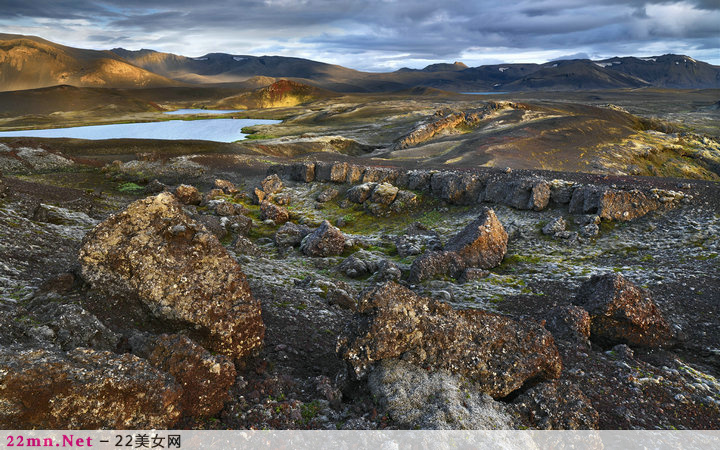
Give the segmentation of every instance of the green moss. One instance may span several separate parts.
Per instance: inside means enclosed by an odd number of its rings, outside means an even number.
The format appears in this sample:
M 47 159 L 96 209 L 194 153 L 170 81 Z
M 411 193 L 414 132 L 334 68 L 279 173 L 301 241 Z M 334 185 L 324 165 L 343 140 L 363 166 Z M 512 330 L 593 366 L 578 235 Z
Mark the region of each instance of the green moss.
M 120 192 L 134 194 L 138 194 L 143 192 L 144 188 L 135 183 L 131 182 L 126 182 L 128 183 L 123 183 L 118 186 L 118 191 Z

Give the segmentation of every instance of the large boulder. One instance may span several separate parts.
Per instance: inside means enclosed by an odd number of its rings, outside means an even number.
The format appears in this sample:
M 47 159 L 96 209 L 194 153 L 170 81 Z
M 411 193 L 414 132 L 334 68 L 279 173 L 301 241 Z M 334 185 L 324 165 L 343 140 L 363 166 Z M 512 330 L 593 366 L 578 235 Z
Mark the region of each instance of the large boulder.
M 476 382 L 482 391 L 495 398 L 502 398 L 518 389 L 529 379 L 558 378 L 562 369 L 562 363 L 552 336 L 537 323 L 522 323 L 500 315 L 479 310 L 453 310 L 449 304 L 418 296 L 408 289 L 393 282 L 389 282 L 363 295 L 358 303 L 358 312 L 338 340 L 337 351 L 349 364 L 357 377 L 364 377 L 374 365 L 383 360 L 400 358 L 404 361 L 429 370 L 447 370 Z
M 325 220 L 319 227 L 303 239 L 300 249 L 305 255 L 313 257 L 323 257 L 340 255 L 344 251 L 345 237 L 343 233 L 338 229 Z
M 29 349 L 0 347 L 0 429 L 96 429 L 100 428 L 121 429 L 167 429 L 173 426 L 181 415 L 180 400 L 182 389 L 171 376 L 158 370 L 146 361 L 130 354 L 118 355 L 110 352 L 87 349 L 77 349 L 67 353 L 43 349 Z
M 290 179 L 296 181 L 311 182 L 315 180 L 315 163 L 309 162 L 300 162 L 292 164 L 289 171 Z
M 591 321 L 590 338 L 602 345 L 611 346 L 618 344 L 625 344 L 646 347 L 655 347 L 670 343 L 675 335 L 659 310 L 646 291 L 635 286 L 621 275 L 615 273 L 594 276 L 582 285 L 574 301 L 576 305 L 583 307 L 589 313 Z
M 82 277 L 96 289 L 115 297 L 139 300 L 157 317 L 179 328 L 185 328 L 197 334 L 203 346 L 236 359 L 249 354 L 262 343 L 264 329 L 259 302 L 252 296 L 244 274 L 237 263 L 227 252 L 215 236 L 184 213 L 180 204 L 171 194 L 164 193 L 131 203 L 125 211 L 107 219 L 86 235 L 79 255 Z
M 476 268 L 487 269 L 495 267 L 501 263 L 507 250 L 508 235 L 492 209 L 484 208 L 478 218 L 469 224 L 460 232 L 451 238 L 445 247 L 445 251 L 432 251 L 424 254 L 413 261 L 410 271 L 410 281 L 419 282 L 440 275 L 450 275 L 458 278 L 467 268 Z
M 181 400 L 183 415 L 195 417 L 209 417 L 219 412 L 230 397 L 230 388 L 235 383 L 236 370 L 231 360 L 223 355 L 214 355 L 185 336 L 164 334 L 159 336 L 150 338 L 133 348 L 133 352 L 146 359 L 154 366 L 164 372 L 171 374 L 183 389 Z

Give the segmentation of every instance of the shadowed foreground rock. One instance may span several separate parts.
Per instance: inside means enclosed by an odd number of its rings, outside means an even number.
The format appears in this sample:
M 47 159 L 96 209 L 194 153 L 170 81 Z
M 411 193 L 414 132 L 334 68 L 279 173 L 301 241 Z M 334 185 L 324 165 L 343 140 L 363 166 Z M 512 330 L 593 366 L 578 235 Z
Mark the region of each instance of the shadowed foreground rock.
M 179 203 L 171 194 L 163 193 L 131 203 L 126 210 L 107 219 L 86 235 L 79 256 L 83 277 L 95 288 L 109 295 L 139 299 L 157 317 L 198 333 L 204 346 L 233 358 L 241 358 L 263 343 L 264 329 L 259 302 L 252 297 L 245 276 L 236 261 L 230 257 L 217 238 L 183 212 Z
M 139 355 L 147 359 L 151 364 L 159 369 L 172 375 L 183 388 L 183 392 L 181 401 L 183 414 L 195 417 L 209 417 L 220 411 L 229 397 L 229 390 L 235 380 L 236 370 L 231 360 L 221 355 L 213 355 L 203 348 L 185 336 L 167 334 L 148 339 L 138 351 Z
M 670 343 L 673 338 L 673 332 L 646 291 L 634 285 L 619 274 L 595 275 L 582 285 L 574 303 L 584 308 L 590 314 L 591 322 L 591 338 L 603 345 L 627 344 L 632 346 L 653 347 Z
M 566 380 L 547 383 L 541 383 L 531 388 L 516 399 L 513 406 L 522 414 L 527 416 L 533 427 L 546 430 L 564 430 L 597 429 L 599 416 L 589 400 L 579 387 Z
M 508 235 L 492 209 L 485 208 L 477 219 L 468 225 L 459 233 L 450 239 L 444 251 L 432 251 L 424 254 L 413 261 L 410 271 L 410 282 L 419 282 L 442 275 L 450 275 L 457 278 L 468 268 L 476 268 L 487 269 L 495 267 L 501 263 L 507 250 Z
M 562 369 L 562 363 L 552 336 L 542 327 L 533 323 L 521 323 L 503 316 L 478 310 L 453 310 L 450 305 L 429 298 L 419 297 L 409 290 L 392 281 L 369 292 L 360 299 L 357 313 L 337 342 L 338 353 L 352 366 L 356 376 L 364 377 L 373 365 L 385 359 L 398 358 L 429 370 L 445 369 L 475 381 L 482 391 L 495 398 L 501 398 L 520 388 L 529 379 L 558 377 Z
M 13 348 L 0 348 L 0 428 L 7 429 L 95 429 L 99 428 L 122 429 L 170 428 L 182 414 L 179 407 L 182 388 L 176 384 L 172 377 L 153 368 L 148 362 L 130 354 L 118 355 L 109 352 L 86 349 L 77 349 L 67 353 L 47 350 L 20 350 Z

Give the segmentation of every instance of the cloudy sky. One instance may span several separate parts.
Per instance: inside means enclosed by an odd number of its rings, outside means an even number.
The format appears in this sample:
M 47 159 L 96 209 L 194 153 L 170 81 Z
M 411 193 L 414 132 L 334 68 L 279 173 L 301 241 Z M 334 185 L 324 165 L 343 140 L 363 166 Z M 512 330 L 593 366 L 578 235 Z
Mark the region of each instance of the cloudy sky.
M 432 63 L 462 61 L 471 66 L 508 62 L 539 62 L 572 57 L 598 59 L 615 56 L 652 56 L 667 53 L 678 53 L 720 65 L 720 0 L 646 1 L 528 0 L 524 1 L 470 0 L 249 0 L 134 0 L 112 1 L 75 0 L 1 0 L 0 5 L 0 32 L 37 35 L 52 41 L 72 46 L 99 49 L 122 47 L 129 49 L 148 48 L 190 56 L 200 56 L 210 52 L 239 54 L 296 56 L 372 71 L 394 70 L 403 67 L 420 68 Z

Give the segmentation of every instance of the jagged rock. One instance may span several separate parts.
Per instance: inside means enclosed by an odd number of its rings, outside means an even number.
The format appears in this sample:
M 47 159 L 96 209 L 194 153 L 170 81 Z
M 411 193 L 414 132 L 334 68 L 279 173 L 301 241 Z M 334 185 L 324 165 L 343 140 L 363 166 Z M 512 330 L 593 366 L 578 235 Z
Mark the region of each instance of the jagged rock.
M 75 304 L 62 304 L 48 301 L 32 307 L 32 316 L 35 322 L 52 331 L 49 335 L 50 340 L 63 350 L 68 351 L 80 347 L 84 347 L 99 350 L 115 351 L 120 337 L 109 329 L 92 314 Z
M 290 179 L 294 181 L 311 182 L 315 180 L 315 163 L 309 162 L 301 162 L 292 164 L 290 171 Z
M 221 216 L 231 216 L 248 213 L 248 210 L 241 205 L 235 204 L 228 201 L 222 200 L 212 200 L 207 203 L 207 207 L 212 210 L 216 215 Z
M 595 275 L 582 285 L 574 302 L 589 312 L 591 320 L 591 339 L 607 346 L 618 344 L 626 344 L 634 346 L 655 347 L 670 343 L 673 338 L 673 333 L 657 307 L 650 297 L 648 292 L 634 285 L 619 274 Z
M 305 225 L 300 225 L 290 222 L 285 222 L 277 231 L 274 238 L 276 245 L 281 248 L 300 245 L 304 237 L 308 235 L 311 231 L 311 229 Z
M 347 169 L 347 173 L 346 182 L 352 184 L 360 182 L 363 176 L 365 168 L 362 166 L 355 165 L 353 164 L 349 164 Z
M 237 187 L 231 182 L 227 180 L 215 179 L 214 184 L 214 188 L 221 190 L 226 194 L 234 194 L 238 192 Z
M 181 405 L 183 414 L 196 418 L 212 416 L 221 410 L 230 397 L 230 390 L 235 380 L 236 372 L 235 367 L 230 359 L 221 355 L 214 355 L 185 336 L 176 334 L 170 335 L 165 334 L 147 339 L 140 348 L 133 348 L 133 352 L 146 359 L 156 368 L 173 376 L 182 389 Z
M 466 115 L 461 112 L 452 112 L 429 123 L 425 123 L 418 126 L 409 133 L 396 142 L 393 148 L 399 150 L 408 148 L 424 142 L 430 139 L 434 136 L 446 130 L 451 129 L 466 123 Z
M 562 363 L 552 337 L 545 329 L 534 323 L 521 323 L 503 316 L 478 310 L 453 310 L 449 304 L 417 296 L 405 287 L 391 281 L 363 295 L 358 302 L 358 312 L 338 340 L 338 353 L 349 363 L 357 377 L 364 377 L 373 365 L 383 360 L 401 358 L 407 362 L 429 370 L 447 370 L 473 380 L 486 393 L 495 398 L 501 398 L 520 388 L 527 379 L 558 378 L 562 369 Z
M 373 182 L 380 183 L 386 182 L 392 184 L 394 183 L 400 174 L 398 170 L 389 168 L 377 167 L 367 167 L 364 172 L 362 182 L 365 183 Z
M 484 201 L 497 203 L 507 205 L 517 209 L 523 210 L 532 209 L 538 211 L 542 210 L 547 207 L 550 197 L 550 185 L 545 180 L 539 179 L 528 179 L 498 178 L 488 181 L 486 188 L 482 197 Z
M 202 344 L 215 351 L 236 358 L 249 354 L 263 342 L 264 330 L 259 302 L 252 297 L 244 274 L 215 237 L 183 212 L 180 204 L 171 194 L 163 193 L 133 203 L 124 211 L 110 217 L 86 235 L 79 256 L 83 278 L 95 288 L 109 295 L 127 299 L 137 298 L 156 316 L 198 332 Z
M 551 236 L 557 233 L 562 232 L 566 230 L 566 222 L 563 217 L 556 217 L 546 224 L 542 229 L 542 233 L 546 235 L 550 235 Z
M 264 253 L 260 248 L 255 245 L 251 240 L 244 236 L 238 236 L 233 244 L 233 247 L 232 247 L 236 254 L 241 254 L 253 256 L 260 256 Z
M 334 199 L 339 193 L 340 192 L 336 189 L 332 188 L 329 188 L 324 190 L 317 196 L 316 200 L 321 203 L 329 202 L 330 201 Z
M 439 198 L 453 204 L 476 204 L 479 194 L 485 187 L 485 180 L 477 174 L 470 173 L 448 172 L 439 172 L 432 175 L 431 182 L 431 188 L 433 193 Z
M 318 181 L 328 181 L 336 183 L 343 183 L 346 181 L 348 168 L 348 164 L 344 162 L 317 162 L 315 165 L 315 179 Z
M 220 218 L 216 216 L 212 215 L 195 215 L 194 218 L 196 220 L 204 226 L 208 230 L 220 240 L 224 239 L 228 235 L 228 230 L 223 225 Z
M 158 180 L 154 179 L 146 185 L 143 190 L 144 194 L 149 195 L 154 195 L 169 189 L 169 187 Z
M 348 200 L 355 203 L 361 204 L 370 198 L 371 194 L 377 185 L 377 183 L 364 183 L 360 185 L 356 186 L 349 189 L 346 194 Z
M 202 200 L 202 196 L 198 189 L 193 186 L 182 184 L 175 189 L 175 195 L 183 204 L 190 205 L 199 205 Z
M 272 220 L 276 224 L 282 224 L 289 221 L 289 213 L 286 208 L 276 205 L 267 201 L 263 201 L 260 206 L 261 213 L 260 216 L 261 220 Z
M 599 233 L 599 227 L 598 225 L 594 223 L 590 223 L 590 224 L 585 225 L 580 228 L 580 234 L 581 234 L 586 237 L 593 237 L 598 235 Z
M 345 237 L 341 231 L 325 220 L 319 227 L 303 239 L 300 249 L 305 255 L 315 257 L 323 257 L 340 255 L 344 251 Z
M 591 324 L 590 314 L 582 308 L 572 305 L 554 307 L 548 314 L 545 327 L 552 333 L 555 338 L 584 345 L 588 344 L 590 336 Z
M 540 383 L 522 394 L 516 399 L 513 405 L 519 413 L 527 417 L 532 427 L 543 430 L 589 430 L 598 429 L 599 423 L 599 414 L 593 407 L 590 401 L 583 393 L 579 387 L 567 380 L 559 380 L 561 381 Z
M 273 196 L 273 201 L 277 204 L 283 206 L 289 205 L 291 202 L 292 198 L 290 194 L 288 193 L 280 193 Z
M 429 371 L 399 360 L 392 359 L 381 361 L 368 377 L 368 385 L 373 396 L 380 402 L 380 406 L 390 415 L 394 423 L 405 429 L 513 429 L 514 422 L 503 404 L 495 401 L 488 395 L 468 388 L 468 382 L 446 370 L 437 370 Z
M 76 349 L 67 353 L 45 349 L 29 349 L 0 347 L 0 428 L 7 429 L 157 429 L 167 429 L 173 426 L 181 415 L 180 402 L 182 389 L 170 375 L 160 372 L 144 360 L 129 354 L 118 355 L 110 352 L 87 349 Z
M 280 192 L 284 187 L 284 186 L 280 178 L 275 174 L 268 176 L 261 182 L 261 187 L 265 194 L 274 194 Z
M 405 212 L 409 209 L 417 205 L 418 201 L 417 195 L 409 191 L 403 190 L 399 190 L 393 202 L 390 206 L 390 210 L 395 213 L 401 213 Z
M 411 190 L 420 191 L 431 191 L 431 180 L 436 171 L 420 170 L 412 170 L 405 173 L 398 178 L 397 185 Z
M 637 190 L 626 191 L 595 186 L 584 186 L 575 189 L 569 205 L 569 212 L 573 214 L 597 214 L 601 219 L 626 221 L 643 216 L 649 212 L 660 208 L 662 204 L 659 200 L 653 199 L 641 191 Z
M 220 189 L 216 189 L 214 188 L 204 194 L 203 199 L 203 203 L 202 201 L 201 205 L 205 205 L 209 203 L 209 202 L 224 196 L 225 195 L 226 195 L 224 191 Z
M 338 266 L 338 270 L 346 276 L 350 278 L 359 278 L 370 275 L 376 272 L 378 269 L 381 259 L 366 251 L 360 250 L 347 257 Z
M 258 188 L 254 188 L 252 192 L 252 200 L 254 204 L 258 204 L 258 205 L 262 204 L 265 200 L 266 194 L 263 190 Z
M 573 191 L 576 184 L 565 180 L 555 179 L 549 182 L 550 196 L 551 200 L 558 204 L 568 204 L 572 197 Z
M 244 215 L 237 215 L 229 217 L 224 217 L 220 219 L 222 225 L 224 223 L 224 227 L 235 233 L 247 236 L 250 231 L 252 227 L 252 219 Z
M 495 267 L 500 264 L 507 250 L 507 242 L 508 236 L 492 209 L 484 208 L 479 217 L 450 239 L 445 247 L 445 251 L 435 251 L 426 253 L 416 259 L 413 263 L 410 270 L 410 282 L 420 282 L 439 275 L 450 275 L 457 278 L 468 268 L 477 268 L 486 269 Z
M 372 277 L 372 281 L 379 282 L 391 281 L 395 281 L 399 280 L 402 276 L 402 272 L 400 268 L 394 263 L 383 258 L 379 263 L 375 272 Z
M 371 202 L 380 204 L 385 205 L 390 205 L 394 201 L 399 189 L 396 187 L 388 183 L 380 183 L 375 186 L 370 197 Z

